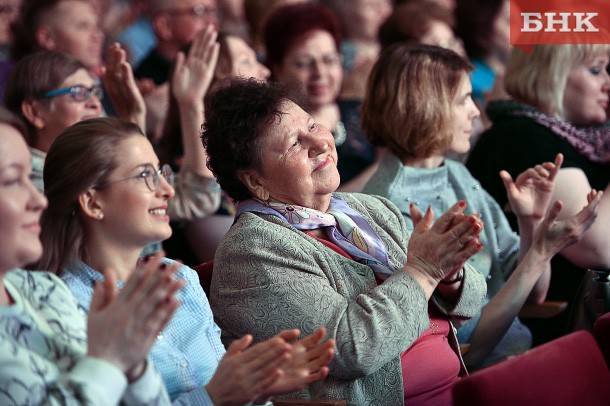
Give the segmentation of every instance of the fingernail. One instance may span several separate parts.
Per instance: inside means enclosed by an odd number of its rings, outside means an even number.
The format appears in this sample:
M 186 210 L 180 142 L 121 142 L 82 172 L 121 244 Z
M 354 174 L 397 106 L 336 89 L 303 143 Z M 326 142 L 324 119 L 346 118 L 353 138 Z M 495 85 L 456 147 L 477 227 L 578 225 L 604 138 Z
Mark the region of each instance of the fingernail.
M 458 206 L 463 208 L 466 207 L 466 202 L 464 200 L 460 200 L 458 203 Z

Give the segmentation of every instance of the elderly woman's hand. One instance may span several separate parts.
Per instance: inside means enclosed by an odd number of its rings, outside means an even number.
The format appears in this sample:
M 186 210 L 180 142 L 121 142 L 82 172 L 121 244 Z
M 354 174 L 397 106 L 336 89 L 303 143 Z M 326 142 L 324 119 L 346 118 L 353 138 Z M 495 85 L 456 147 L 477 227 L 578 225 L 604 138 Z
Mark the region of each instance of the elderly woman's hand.
M 563 162 L 563 154 L 557 154 L 554 163 L 547 162 L 528 169 L 519 175 L 514 182 L 509 172 L 502 170 L 500 176 L 506 189 L 509 203 L 512 211 L 518 217 L 520 221 L 528 221 L 535 225 L 543 219 L 549 208 L 553 191 L 556 176 L 560 169 Z
M 147 355 L 158 334 L 167 324 L 178 306 L 178 302 L 173 295 L 183 286 L 183 281 L 175 279 L 173 275 L 178 268 L 178 264 L 170 266 L 161 263 L 161 255 L 155 255 L 140 266 L 129 279 L 119 294 L 117 290 L 115 273 L 111 270 L 105 271 L 105 282 L 96 284 L 88 316 L 88 355 L 102 359 L 112 363 L 133 379 L 143 372 Z
M 562 208 L 562 202 L 556 201 L 548 210 L 545 217 L 535 232 L 532 248 L 545 259 L 549 260 L 556 254 L 568 246 L 577 242 L 593 223 L 596 218 L 598 208 L 603 192 L 593 189 L 587 196 L 588 204 L 578 213 L 562 220 L 556 220 Z
M 464 265 L 465 261 L 481 249 L 482 245 L 479 239 L 479 235 L 483 228 L 483 224 L 479 218 L 473 215 L 467 216 L 463 214 L 467 204 L 461 200 L 443 214 L 437 221 L 433 223 L 434 215 L 429 207 L 424 216 L 413 204 L 410 208 L 412 217 L 415 227 L 409 239 L 407 261 L 404 269 L 413 275 L 422 286 L 427 294 L 431 294 L 441 280 L 451 279 Z

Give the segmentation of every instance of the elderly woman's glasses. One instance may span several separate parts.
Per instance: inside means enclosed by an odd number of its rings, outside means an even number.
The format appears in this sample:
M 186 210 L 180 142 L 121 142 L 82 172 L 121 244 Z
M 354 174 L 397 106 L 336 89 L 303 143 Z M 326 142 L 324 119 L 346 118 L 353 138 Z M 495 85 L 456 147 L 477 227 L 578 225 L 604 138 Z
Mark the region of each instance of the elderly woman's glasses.
M 96 186 L 97 189 L 101 189 L 113 184 L 133 179 L 144 182 L 148 189 L 153 193 L 158 190 L 160 183 L 160 178 L 163 177 L 167 182 L 169 184 L 173 186 L 174 180 L 174 173 L 172 169 L 168 164 L 164 164 L 161 168 L 157 170 L 151 164 L 145 164 L 138 174 L 133 176 L 128 177 L 103 183 Z
M 96 84 L 90 87 L 87 87 L 83 85 L 76 85 L 52 90 L 44 94 L 42 98 L 51 98 L 60 96 L 64 95 L 68 95 L 75 101 L 79 102 L 83 102 L 89 100 L 93 96 L 94 96 L 101 100 L 103 96 L 103 92 L 101 84 Z

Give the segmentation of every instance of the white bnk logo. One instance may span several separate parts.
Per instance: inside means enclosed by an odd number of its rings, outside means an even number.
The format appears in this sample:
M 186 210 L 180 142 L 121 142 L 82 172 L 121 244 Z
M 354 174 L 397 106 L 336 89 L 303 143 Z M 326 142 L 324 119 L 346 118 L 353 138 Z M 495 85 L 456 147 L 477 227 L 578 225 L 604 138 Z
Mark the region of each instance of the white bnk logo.
M 597 16 L 599 13 L 591 12 L 573 12 L 562 12 L 558 13 L 554 12 L 545 12 L 543 17 L 542 13 L 534 12 L 522 12 L 521 15 L 523 22 L 521 32 L 538 32 L 542 31 L 547 32 L 599 32 L 599 29 L 591 23 L 591 19 Z M 571 21 L 575 24 L 573 26 L 569 25 Z M 559 26 L 559 30 L 555 29 Z

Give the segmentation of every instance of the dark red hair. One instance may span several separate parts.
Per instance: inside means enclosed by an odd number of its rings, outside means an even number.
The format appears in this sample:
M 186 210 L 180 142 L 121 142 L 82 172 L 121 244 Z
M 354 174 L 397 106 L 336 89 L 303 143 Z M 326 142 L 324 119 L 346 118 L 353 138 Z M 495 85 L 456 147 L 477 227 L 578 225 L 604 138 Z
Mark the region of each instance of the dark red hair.
M 266 52 L 266 62 L 268 66 L 273 67 L 281 64 L 284 58 L 291 48 L 307 34 L 313 31 L 318 30 L 326 31 L 332 36 L 338 50 L 341 42 L 340 34 L 340 25 L 337 18 L 331 10 L 321 4 L 306 2 L 283 6 L 274 11 L 267 21 L 264 30 L 264 40 Z

